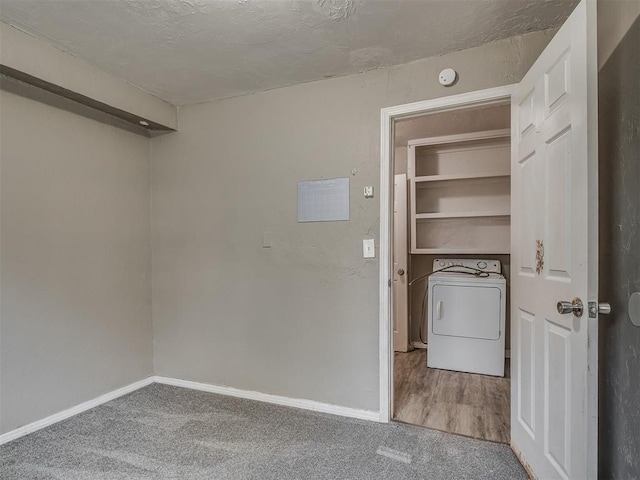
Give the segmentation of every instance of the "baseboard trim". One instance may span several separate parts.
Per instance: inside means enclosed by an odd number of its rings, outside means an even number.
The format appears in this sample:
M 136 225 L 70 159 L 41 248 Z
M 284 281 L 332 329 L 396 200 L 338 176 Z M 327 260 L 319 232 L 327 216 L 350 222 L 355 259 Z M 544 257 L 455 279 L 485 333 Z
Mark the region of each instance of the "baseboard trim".
M 117 398 L 149 385 L 153 382 L 153 377 L 149 377 L 144 379 L 107 393 L 93 399 L 39 420 L 0 435 L 0 445 L 16 439 L 66 419 Z
M 154 383 L 158 383 L 208 392 L 280 405 L 370 421 L 380 422 L 379 412 L 339 406 L 310 400 L 293 398 L 239 389 L 159 376 L 152 376 L 133 383 L 52 415 L 15 429 L 0 435 L 0 445 L 1 445 L 54 424 L 112 400 Z
M 325 413 L 346 417 L 378 422 L 380 419 L 379 412 L 340 406 L 310 400 L 293 398 L 224 386 L 220 386 L 190 381 L 160 376 L 154 376 L 154 382 L 169 385 L 203 391 L 218 394 L 285 406 Z

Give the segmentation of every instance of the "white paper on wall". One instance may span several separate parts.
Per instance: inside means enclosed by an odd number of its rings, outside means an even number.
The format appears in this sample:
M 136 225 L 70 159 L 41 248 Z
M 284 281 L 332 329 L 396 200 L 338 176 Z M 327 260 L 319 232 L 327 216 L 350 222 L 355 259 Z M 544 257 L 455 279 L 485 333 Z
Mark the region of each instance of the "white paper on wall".
M 302 181 L 298 182 L 298 222 L 313 222 L 342 221 L 349 220 L 349 185 L 350 181 L 349 177 L 341 178 L 307 181 Z

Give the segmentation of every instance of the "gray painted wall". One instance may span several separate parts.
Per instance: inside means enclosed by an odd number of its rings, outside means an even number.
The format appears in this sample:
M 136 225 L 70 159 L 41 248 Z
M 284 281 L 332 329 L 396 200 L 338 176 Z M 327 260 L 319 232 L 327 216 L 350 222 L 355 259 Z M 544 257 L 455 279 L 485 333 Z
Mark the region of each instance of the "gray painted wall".
M 362 259 L 362 239 L 379 237 L 379 199 L 363 199 L 362 188 L 367 185 L 379 186 L 380 108 L 518 82 L 552 36 L 547 31 L 387 69 L 381 69 L 354 76 L 315 82 L 179 109 L 180 132 L 152 140 L 152 204 L 154 367 L 156 374 L 370 410 L 378 410 L 378 259 Z M 349 176 L 351 180 L 351 221 L 313 224 L 296 224 L 296 183 L 300 180 Z M 450 89 L 439 86 L 436 74 L 447 66 L 458 70 L 461 80 Z M 262 231 L 273 231 L 273 248 L 261 247 Z
M 0 258 L 1 262 L 0 347 L 0 434 L 79 404 L 152 374 L 152 343 L 150 285 L 150 214 L 149 139 L 4 90 L 0 90 Z
M 633 325 L 628 317 L 627 304 L 630 293 L 640 290 L 640 40 L 640 18 L 636 20 L 601 69 L 599 77 L 599 124 L 600 186 L 600 300 L 611 302 L 613 313 L 600 319 L 600 391 L 599 474 L 602 479 L 640 479 L 640 328 Z M 613 2 L 606 2 L 609 15 L 621 6 Z M 609 28 L 601 33 L 601 40 L 607 42 L 607 36 L 616 34 Z

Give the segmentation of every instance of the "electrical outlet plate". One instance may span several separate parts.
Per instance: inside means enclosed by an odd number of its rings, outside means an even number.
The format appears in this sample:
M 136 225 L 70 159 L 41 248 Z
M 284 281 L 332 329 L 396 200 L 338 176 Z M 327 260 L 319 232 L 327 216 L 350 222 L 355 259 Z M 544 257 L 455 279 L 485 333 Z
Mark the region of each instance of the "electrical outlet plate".
M 364 189 L 364 197 L 367 198 L 373 198 L 374 194 L 374 187 L 372 186 L 365 186 Z

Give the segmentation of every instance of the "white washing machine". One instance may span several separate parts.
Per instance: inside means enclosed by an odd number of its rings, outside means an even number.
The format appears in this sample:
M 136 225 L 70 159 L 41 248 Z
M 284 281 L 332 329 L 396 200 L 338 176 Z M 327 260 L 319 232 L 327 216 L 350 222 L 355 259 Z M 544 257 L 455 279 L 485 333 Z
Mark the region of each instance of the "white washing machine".
M 496 260 L 468 259 L 435 259 L 434 264 L 434 273 L 429 276 L 428 285 L 428 336 L 427 367 L 497 376 L 504 376 L 505 348 L 506 279 L 501 273 L 501 263 Z

